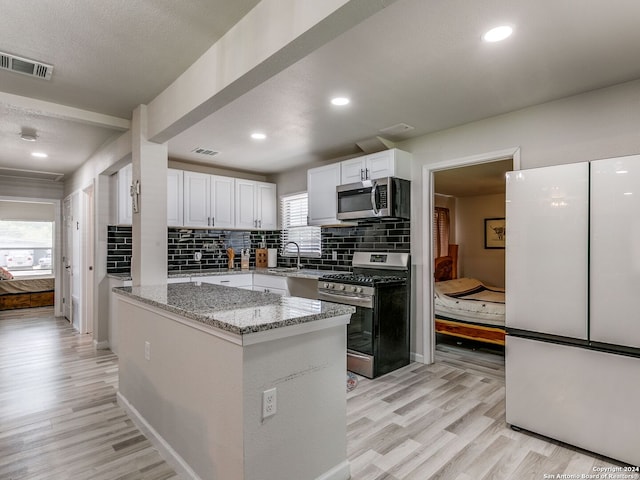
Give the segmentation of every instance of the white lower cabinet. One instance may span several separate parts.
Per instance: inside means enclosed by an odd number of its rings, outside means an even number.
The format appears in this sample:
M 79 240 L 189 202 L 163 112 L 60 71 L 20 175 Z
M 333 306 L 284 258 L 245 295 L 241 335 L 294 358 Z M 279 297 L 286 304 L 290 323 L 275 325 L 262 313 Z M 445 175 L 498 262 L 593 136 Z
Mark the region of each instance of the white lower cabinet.
M 209 275 L 196 275 L 189 277 L 169 277 L 167 283 L 175 283 L 196 282 L 220 285 L 245 289 L 249 290 L 289 295 L 287 277 L 272 275 L 267 275 L 252 273 L 239 273 L 235 274 Z
M 270 275 L 254 274 L 253 277 L 253 290 L 257 291 L 280 294 L 281 295 L 288 295 L 287 278 L 283 277 Z
M 234 287 L 251 289 L 253 285 L 252 273 L 247 273 L 245 274 L 213 275 L 209 276 L 195 276 L 191 277 L 191 281 Z
M 171 277 L 167 279 L 167 284 L 185 283 L 189 283 L 191 281 L 191 277 Z

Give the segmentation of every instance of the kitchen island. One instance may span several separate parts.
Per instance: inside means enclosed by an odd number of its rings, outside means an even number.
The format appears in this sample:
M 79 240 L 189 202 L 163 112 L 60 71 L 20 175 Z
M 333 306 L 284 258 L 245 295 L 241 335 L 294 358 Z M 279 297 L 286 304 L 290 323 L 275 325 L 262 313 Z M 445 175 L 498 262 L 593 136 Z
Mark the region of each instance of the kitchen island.
M 314 300 L 245 290 L 213 284 L 180 283 L 158 286 L 115 288 L 119 320 L 119 401 L 170 463 L 186 478 L 255 480 L 278 479 L 349 479 L 349 467 L 346 457 L 346 325 L 354 311 L 352 307 Z M 263 397 L 275 397 L 275 403 L 266 404 Z

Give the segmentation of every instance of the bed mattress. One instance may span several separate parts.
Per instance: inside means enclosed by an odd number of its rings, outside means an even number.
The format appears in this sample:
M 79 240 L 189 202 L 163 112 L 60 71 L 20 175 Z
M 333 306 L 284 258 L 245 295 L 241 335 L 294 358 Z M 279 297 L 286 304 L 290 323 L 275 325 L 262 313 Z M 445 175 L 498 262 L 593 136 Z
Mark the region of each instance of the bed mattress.
M 503 288 L 488 286 L 476 279 L 468 278 L 462 278 L 453 280 L 434 283 L 434 308 L 436 317 L 473 323 L 503 327 L 505 323 L 505 293 Z
M 50 291 L 54 290 L 54 276 L 49 277 L 27 278 L 15 278 L 11 280 L 4 280 L 0 281 L 0 295 L 12 294 L 31 293 Z

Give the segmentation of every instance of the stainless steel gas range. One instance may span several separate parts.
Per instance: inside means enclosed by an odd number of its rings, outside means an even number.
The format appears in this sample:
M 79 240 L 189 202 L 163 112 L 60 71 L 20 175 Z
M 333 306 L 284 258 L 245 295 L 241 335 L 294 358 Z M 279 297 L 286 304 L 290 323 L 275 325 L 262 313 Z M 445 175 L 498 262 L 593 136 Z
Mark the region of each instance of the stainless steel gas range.
M 355 306 L 356 310 L 347 329 L 347 369 L 369 378 L 373 378 L 409 364 L 409 253 L 356 252 L 353 257 L 352 266 L 352 273 L 326 275 L 320 278 L 318 284 L 318 299 Z

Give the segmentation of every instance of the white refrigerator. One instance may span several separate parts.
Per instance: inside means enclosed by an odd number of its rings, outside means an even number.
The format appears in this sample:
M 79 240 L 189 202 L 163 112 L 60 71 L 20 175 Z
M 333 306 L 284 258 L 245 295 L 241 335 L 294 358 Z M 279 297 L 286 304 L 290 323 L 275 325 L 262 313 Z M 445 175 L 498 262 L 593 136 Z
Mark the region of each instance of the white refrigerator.
M 507 173 L 506 214 L 506 423 L 634 465 L 640 465 L 640 155 L 511 172 Z

